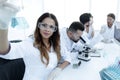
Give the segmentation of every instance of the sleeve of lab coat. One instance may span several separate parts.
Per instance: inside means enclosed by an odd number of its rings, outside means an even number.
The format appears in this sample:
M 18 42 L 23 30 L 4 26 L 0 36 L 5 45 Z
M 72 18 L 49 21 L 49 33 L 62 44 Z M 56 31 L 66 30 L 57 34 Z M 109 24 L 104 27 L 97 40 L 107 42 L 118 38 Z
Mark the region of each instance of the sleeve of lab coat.
M 105 25 L 104 24 L 101 28 L 100 32 L 104 39 L 107 38 L 108 34 L 106 32 L 107 30 Z
M 67 61 L 71 63 L 71 52 L 69 51 L 63 46 L 62 48 L 61 46 L 61 55 L 64 61 Z
M 68 35 L 66 35 L 65 32 L 66 29 L 62 30 L 60 32 L 60 41 L 61 51 L 61 55 L 64 61 L 67 61 L 71 63 L 71 53 L 69 49 L 68 50 L 69 43 L 68 45 L 67 41 L 65 37 Z
M 32 43 L 33 42 L 31 42 L 27 40 L 23 41 L 19 43 L 11 43 L 10 45 L 11 47 L 9 52 L 5 55 L 0 55 L 0 57 L 7 59 L 13 59 L 22 58 L 26 55 L 27 55 L 30 47 Z M 28 46 L 29 46 L 29 47 L 28 48 Z M 28 49 L 28 50 L 27 51 L 27 49 Z

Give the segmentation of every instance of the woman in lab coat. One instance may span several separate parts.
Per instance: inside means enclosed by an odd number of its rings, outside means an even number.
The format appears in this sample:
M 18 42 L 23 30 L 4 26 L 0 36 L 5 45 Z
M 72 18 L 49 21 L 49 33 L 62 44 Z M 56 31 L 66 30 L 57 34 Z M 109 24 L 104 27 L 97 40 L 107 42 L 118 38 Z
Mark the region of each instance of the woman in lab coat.
M 61 57 L 60 52 L 60 44 L 59 46 L 60 38 L 59 40 L 60 36 L 59 33 L 58 22 L 56 18 L 53 14 L 49 13 L 45 13 L 38 18 L 35 31 L 34 34 L 34 38 L 29 38 L 24 41 L 23 41 L 19 43 L 14 44 L 10 44 L 8 41 L 8 25 L 10 21 L 11 18 L 16 14 L 18 10 L 15 6 L 10 4 L 11 5 L 1 5 L 2 4 L 7 3 L 5 2 L 0 4 L 0 13 L 1 11 L 0 18 L 0 57 L 4 58 L 5 59 L 15 59 L 20 58 L 22 57 L 24 61 L 26 67 L 25 69 L 25 73 L 23 79 L 24 80 L 47 80 L 48 75 L 53 71 L 56 72 L 56 71 L 59 72 L 61 71 L 61 69 L 57 67 L 57 65 Z M 5 14 L 2 14 L 3 13 Z

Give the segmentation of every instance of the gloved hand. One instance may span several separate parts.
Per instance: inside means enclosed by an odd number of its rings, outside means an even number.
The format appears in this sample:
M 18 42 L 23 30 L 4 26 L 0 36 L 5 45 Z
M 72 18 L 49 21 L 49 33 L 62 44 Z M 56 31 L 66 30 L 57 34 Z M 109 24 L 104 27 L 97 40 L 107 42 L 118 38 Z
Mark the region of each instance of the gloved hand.
M 54 80 L 55 78 L 56 77 L 61 73 L 62 69 L 58 67 L 54 69 L 49 75 L 47 80 Z
M 0 29 L 4 29 L 3 30 L 8 28 L 9 23 L 12 17 L 14 17 L 19 10 L 19 7 L 16 6 L 12 4 L 7 2 L 7 0 L 0 0 Z

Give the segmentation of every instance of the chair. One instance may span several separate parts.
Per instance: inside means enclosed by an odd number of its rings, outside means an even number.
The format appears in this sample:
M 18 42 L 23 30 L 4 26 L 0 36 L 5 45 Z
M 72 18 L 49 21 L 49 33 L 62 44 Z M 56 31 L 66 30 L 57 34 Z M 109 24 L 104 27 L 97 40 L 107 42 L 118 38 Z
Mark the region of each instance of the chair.
M 25 71 L 25 66 L 24 62 L 22 58 L 10 60 L 11 59 L 6 59 L 0 58 L 0 80 L 23 80 L 23 78 Z

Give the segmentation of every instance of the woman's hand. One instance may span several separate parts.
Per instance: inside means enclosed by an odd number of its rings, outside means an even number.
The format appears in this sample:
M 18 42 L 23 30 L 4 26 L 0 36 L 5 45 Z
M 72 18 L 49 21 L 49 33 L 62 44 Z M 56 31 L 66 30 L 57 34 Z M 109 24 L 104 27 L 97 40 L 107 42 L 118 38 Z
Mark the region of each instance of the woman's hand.
M 13 4 L 7 2 L 7 0 L 0 0 L 0 29 L 3 30 L 8 29 L 9 22 L 10 22 L 12 17 L 14 17 L 19 10 L 19 7 L 18 7 Z
M 54 80 L 55 76 L 56 77 L 61 73 L 62 69 L 58 67 L 54 69 L 49 75 L 47 80 Z

